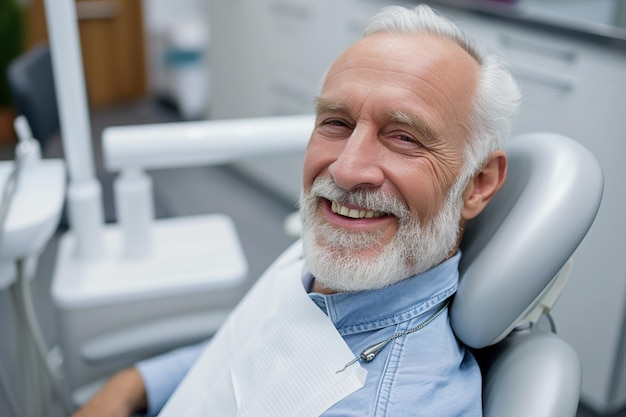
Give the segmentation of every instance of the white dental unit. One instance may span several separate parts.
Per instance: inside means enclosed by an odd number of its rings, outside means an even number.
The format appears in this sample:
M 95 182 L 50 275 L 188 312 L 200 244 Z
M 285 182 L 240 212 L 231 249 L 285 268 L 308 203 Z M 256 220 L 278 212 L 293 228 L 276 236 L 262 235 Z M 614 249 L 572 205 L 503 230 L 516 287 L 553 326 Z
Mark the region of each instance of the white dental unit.
M 110 128 L 104 132 L 103 143 L 106 168 L 121 172 L 114 185 L 118 224 L 104 225 L 100 186 L 93 173 L 89 124 L 74 5 L 71 0 L 46 0 L 46 10 L 59 105 L 63 143 L 69 170 L 68 202 L 71 228 L 61 239 L 52 285 L 53 299 L 60 313 L 61 346 L 64 354 L 64 370 L 74 403 L 82 403 L 112 371 L 135 361 L 175 347 L 203 340 L 218 328 L 236 301 L 229 290 L 241 285 L 246 274 L 246 263 L 231 219 L 221 214 L 154 220 L 151 180 L 144 170 L 148 169 L 225 163 L 242 157 L 264 153 L 303 151 L 313 123 L 312 117 L 294 117 L 291 125 L 282 124 L 279 129 L 268 119 L 231 122 L 205 122 Z M 228 132 L 231 141 L 223 141 L 223 132 Z
M 62 210 L 65 193 L 65 167 L 60 159 L 42 160 L 38 142 L 32 138 L 28 124 L 22 115 L 14 122 L 19 138 L 14 162 L 0 161 L 0 189 L 2 193 L 0 211 L 0 290 L 7 290 L 14 308 L 12 313 L 15 324 L 13 331 L 3 328 L 4 337 L 14 340 L 15 348 L 12 357 L 13 364 L 19 371 L 19 378 L 11 381 L 4 366 L 0 375 L 0 389 L 8 391 L 12 387 L 15 396 L 6 395 L 11 410 L 18 416 L 21 411 L 27 415 L 46 415 L 47 401 L 32 401 L 33 397 L 40 399 L 48 398 L 53 389 L 62 401 L 64 399 L 62 382 L 58 378 L 58 352 L 48 350 L 38 321 L 32 289 L 32 284 L 39 258 L 57 227 Z

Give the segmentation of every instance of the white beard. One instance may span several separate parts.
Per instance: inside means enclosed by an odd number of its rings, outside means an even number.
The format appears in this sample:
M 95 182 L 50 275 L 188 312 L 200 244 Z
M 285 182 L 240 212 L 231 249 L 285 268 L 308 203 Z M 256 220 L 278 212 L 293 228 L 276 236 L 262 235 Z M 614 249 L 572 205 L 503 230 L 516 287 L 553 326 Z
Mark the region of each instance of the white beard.
M 461 182 L 457 181 L 451 189 L 438 215 L 428 225 L 421 225 L 419 218 L 413 218 L 406 204 L 401 200 L 378 191 L 359 190 L 347 191 L 337 187 L 330 178 L 317 178 L 308 193 L 303 193 L 300 200 L 300 212 L 303 224 L 302 229 L 303 248 L 307 266 L 317 281 L 329 290 L 348 292 L 383 288 L 429 269 L 445 260 L 456 245 L 463 203 Z M 361 232 L 349 231 L 335 227 L 324 220 L 318 213 L 320 198 L 356 205 L 372 210 L 394 215 L 398 220 L 398 230 L 387 245 L 380 243 L 385 231 Z M 360 256 L 359 251 L 378 249 L 378 255 Z

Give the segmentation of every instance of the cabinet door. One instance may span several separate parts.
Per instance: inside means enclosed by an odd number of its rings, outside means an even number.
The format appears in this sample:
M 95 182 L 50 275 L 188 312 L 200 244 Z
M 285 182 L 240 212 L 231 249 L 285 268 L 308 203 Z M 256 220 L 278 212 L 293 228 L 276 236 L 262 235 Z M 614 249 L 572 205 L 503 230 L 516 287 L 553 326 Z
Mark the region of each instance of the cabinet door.
M 143 97 L 146 93 L 143 22 L 141 1 L 109 0 L 104 1 L 76 0 L 82 56 L 89 104 L 94 107 L 111 105 Z M 43 0 L 32 0 L 28 7 L 28 44 L 33 45 L 47 40 L 47 28 Z

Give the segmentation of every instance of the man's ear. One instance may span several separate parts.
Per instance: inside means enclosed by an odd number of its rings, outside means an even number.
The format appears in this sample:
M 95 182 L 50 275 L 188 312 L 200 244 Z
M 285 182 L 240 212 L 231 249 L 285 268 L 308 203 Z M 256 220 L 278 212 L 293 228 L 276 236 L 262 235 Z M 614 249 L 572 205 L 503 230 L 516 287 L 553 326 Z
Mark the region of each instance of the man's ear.
M 485 207 L 491 199 L 502 186 L 506 178 L 507 168 L 507 161 L 506 154 L 501 150 L 496 150 L 491 154 L 487 160 L 474 176 L 470 180 L 463 194 L 463 198 L 464 204 L 461 213 L 463 219 L 468 220 L 477 216 Z

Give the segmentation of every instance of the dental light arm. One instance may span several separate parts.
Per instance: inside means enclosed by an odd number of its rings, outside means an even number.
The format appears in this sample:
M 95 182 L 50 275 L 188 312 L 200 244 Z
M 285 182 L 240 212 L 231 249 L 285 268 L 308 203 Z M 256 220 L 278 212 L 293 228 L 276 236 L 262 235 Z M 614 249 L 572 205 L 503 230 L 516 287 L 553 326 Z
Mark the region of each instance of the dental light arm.
M 67 166 L 69 181 L 67 189 L 67 205 L 70 224 L 77 241 L 74 250 L 78 258 L 92 259 L 101 255 L 104 250 L 102 236 L 102 228 L 104 220 L 101 185 L 95 176 L 95 165 L 93 155 L 89 114 L 78 27 L 75 2 L 68 0 L 45 0 L 46 21 L 50 43 L 53 72 L 65 162 Z
M 142 125 L 119 127 L 108 127 L 103 134 L 104 161 L 106 168 L 112 171 L 164 168 L 227 163 L 249 157 L 255 157 L 268 154 L 295 152 L 304 150 L 313 128 L 314 116 L 310 115 L 287 116 L 223 120 Z
M 314 124 L 314 115 L 305 115 L 195 122 L 190 122 L 107 128 L 103 134 L 104 163 L 108 170 L 121 172 L 114 185 L 117 215 L 123 231 L 124 249 L 127 256 L 145 256 L 151 252 L 151 228 L 154 217 L 151 180 L 144 172 L 148 169 L 223 164 L 251 157 L 273 154 L 304 151 Z

